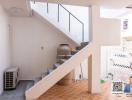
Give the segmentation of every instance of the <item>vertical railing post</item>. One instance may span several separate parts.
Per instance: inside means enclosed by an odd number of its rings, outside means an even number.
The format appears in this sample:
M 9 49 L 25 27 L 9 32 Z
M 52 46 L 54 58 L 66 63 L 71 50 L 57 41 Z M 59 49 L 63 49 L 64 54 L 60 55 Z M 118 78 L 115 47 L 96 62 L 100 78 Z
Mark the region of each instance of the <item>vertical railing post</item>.
M 59 4 L 58 5 L 58 23 L 60 19 L 59 16 L 60 18 L 59 13 L 60 13 Z
M 33 2 L 35 5 L 36 1 L 34 0 Z
M 84 42 L 84 36 L 85 38 L 84 33 L 84 24 L 82 24 L 82 42 Z
M 69 33 L 71 30 L 71 17 L 69 12 Z
M 49 13 L 49 4 L 47 2 L 47 13 Z
M 83 43 L 85 39 L 84 28 L 84 23 L 81 21 L 75 16 L 64 7 L 63 5 L 59 4 L 58 5 L 58 12 L 57 16 L 58 14 L 57 18 L 58 16 L 57 21 L 60 22 L 60 7 L 61 7 L 68 12 L 69 18 L 69 24 L 68 29 L 69 27 L 69 32 L 71 32 L 71 16 L 81 23 L 82 25 L 82 41 Z M 49 13 L 49 4 L 47 2 L 47 13 Z

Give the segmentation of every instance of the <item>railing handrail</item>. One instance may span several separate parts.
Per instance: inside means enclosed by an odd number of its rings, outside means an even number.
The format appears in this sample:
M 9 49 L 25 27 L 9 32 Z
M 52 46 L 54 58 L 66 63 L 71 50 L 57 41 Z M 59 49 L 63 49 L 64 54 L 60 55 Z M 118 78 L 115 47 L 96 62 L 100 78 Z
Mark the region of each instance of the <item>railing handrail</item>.
M 71 27 L 71 17 L 70 16 L 71 16 L 77 20 L 77 21 L 81 23 L 82 27 L 82 42 L 84 42 L 84 23 L 73 14 L 61 4 L 59 2 L 58 4 L 58 23 L 59 21 L 59 17 L 60 19 L 59 15 L 60 11 L 59 10 L 59 6 L 63 8 L 63 9 L 69 13 L 69 31 L 70 33 Z M 49 12 L 49 8 L 48 3 L 47 1 L 47 14 Z M 36 0 L 33 0 L 34 2 L 35 5 Z
M 60 3 L 58 4 L 62 7 L 69 13 L 82 24 L 85 24 L 81 21 L 74 15 L 67 9 L 61 4 Z
M 63 4 L 58 3 L 58 7 L 60 6 L 64 9 L 69 13 L 69 31 L 70 29 L 70 14 L 72 16 L 82 24 L 82 42 L 84 42 L 84 23 L 81 21 L 74 15 L 62 5 Z M 60 9 L 58 9 L 58 10 L 59 10 Z M 58 15 L 59 15 L 59 14 L 58 13 Z

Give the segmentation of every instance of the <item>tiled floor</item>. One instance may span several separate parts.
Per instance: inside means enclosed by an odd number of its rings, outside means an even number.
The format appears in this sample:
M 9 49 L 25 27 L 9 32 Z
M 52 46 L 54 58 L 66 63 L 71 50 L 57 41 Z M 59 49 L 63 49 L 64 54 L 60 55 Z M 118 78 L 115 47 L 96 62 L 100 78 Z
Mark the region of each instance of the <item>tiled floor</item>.
M 37 100 L 132 100 L 132 94 L 131 97 L 126 97 L 126 94 L 120 95 L 111 94 L 110 89 L 110 87 L 111 83 L 109 82 L 105 82 L 107 83 L 102 84 L 101 89 L 102 87 L 102 93 L 98 94 L 95 94 L 93 95 L 87 92 L 88 84 L 87 80 L 83 81 L 81 81 L 68 86 L 62 86 L 56 85 L 48 91 Z

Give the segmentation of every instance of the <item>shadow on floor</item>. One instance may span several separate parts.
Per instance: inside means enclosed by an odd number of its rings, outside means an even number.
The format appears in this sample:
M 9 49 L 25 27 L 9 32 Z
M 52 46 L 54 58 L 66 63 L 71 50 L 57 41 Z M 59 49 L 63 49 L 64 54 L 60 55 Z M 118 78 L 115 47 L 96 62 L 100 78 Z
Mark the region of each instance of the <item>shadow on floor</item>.
M 17 86 L 16 89 L 12 90 L 4 91 L 2 95 L 0 95 L 0 100 L 25 100 L 25 91 L 30 88 L 30 87 L 34 85 L 34 81 L 27 81 L 23 80 L 25 81 L 20 81 Z

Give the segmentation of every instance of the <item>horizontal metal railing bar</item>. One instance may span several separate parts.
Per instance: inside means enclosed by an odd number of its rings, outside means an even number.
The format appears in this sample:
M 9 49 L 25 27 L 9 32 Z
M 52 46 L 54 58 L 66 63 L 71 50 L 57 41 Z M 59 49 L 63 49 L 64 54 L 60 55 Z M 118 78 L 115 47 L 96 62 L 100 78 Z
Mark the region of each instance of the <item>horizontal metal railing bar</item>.
M 71 27 L 70 22 L 71 24 L 70 20 L 70 16 L 71 16 L 76 19 L 76 20 L 82 24 L 82 40 L 84 43 L 84 23 L 80 20 L 68 10 L 62 5 L 63 4 L 58 3 L 58 23 L 59 21 L 59 15 L 60 11 L 59 10 L 59 6 L 63 8 L 63 9 L 69 13 L 69 32 L 70 30 L 70 25 Z M 47 1 L 47 14 L 49 12 L 48 3 Z M 35 5 L 36 0 L 33 0 L 34 2 Z
M 58 4 L 65 9 L 69 14 L 70 12 L 70 16 L 71 15 L 76 19 L 82 24 L 85 24 L 81 21 L 68 10 L 61 4 Z
M 71 14 L 69 15 L 71 15 L 76 19 L 82 24 L 85 24 L 81 21 L 74 15 L 61 4 L 59 2 L 59 5 L 63 8 L 69 13 Z M 36 0 L 31 0 L 34 1 L 34 5 L 36 2 Z

